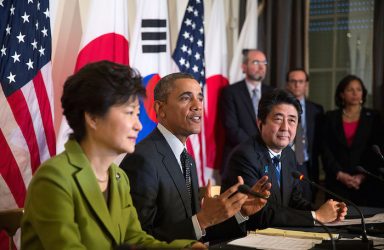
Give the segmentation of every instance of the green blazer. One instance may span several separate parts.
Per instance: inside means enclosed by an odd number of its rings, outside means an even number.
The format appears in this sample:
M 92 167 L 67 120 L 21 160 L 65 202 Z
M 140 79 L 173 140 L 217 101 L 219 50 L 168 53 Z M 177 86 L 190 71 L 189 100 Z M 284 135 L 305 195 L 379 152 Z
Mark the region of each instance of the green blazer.
M 166 248 L 164 247 L 179 248 L 186 247 L 195 241 L 189 240 L 176 240 L 169 243 L 158 241 L 143 231 L 137 216 L 137 212 L 132 203 L 130 192 L 129 180 L 124 172 L 113 163 L 109 169 L 109 197 L 107 203 L 100 189 L 89 162 L 78 143 L 70 139 L 65 146 L 65 151 L 42 164 L 32 179 L 28 189 L 25 207 L 25 212 L 21 227 L 21 249 L 112 249 L 121 244 L 126 244 L 140 246 Z

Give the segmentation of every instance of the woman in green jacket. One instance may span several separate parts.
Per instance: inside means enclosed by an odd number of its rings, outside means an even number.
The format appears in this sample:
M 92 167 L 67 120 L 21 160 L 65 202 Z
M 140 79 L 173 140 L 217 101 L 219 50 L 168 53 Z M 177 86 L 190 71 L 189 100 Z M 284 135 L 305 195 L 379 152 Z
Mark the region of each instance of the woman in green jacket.
M 158 241 L 143 231 L 139 222 L 130 194 L 129 181 L 125 173 L 118 168 L 113 162 L 120 153 L 133 153 L 137 136 L 142 127 L 138 117 L 139 111 L 139 98 L 145 97 L 145 90 L 141 85 L 141 78 L 138 73 L 127 66 L 120 65 L 106 61 L 88 64 L 65 82 L 63 94 L 61 100 L 64 114 L 73 132 L 65 146 L 65 151 L 42 164 L 34 176 L 29 186 L 25 206 L 25 214 L 22 221 L 21 234 L 21 249 L 112 249 L 121 244 L 148 247 L 164 247 L 180 248 L 188 246 L 198 247 L 205 246 L 190 240 L 176 240 L 169 243 Z

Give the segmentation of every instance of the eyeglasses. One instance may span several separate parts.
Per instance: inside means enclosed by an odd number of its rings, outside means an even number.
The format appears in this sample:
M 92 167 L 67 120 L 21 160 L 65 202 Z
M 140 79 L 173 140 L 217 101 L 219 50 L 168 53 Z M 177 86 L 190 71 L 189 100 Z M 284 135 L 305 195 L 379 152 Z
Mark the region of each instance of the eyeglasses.
M 265 61 L 254 60 L 250 62 L 252 63 L 250 64 L 259 65 L 267 65 L 268 63 L 265 59 Z
M 303 84 L 307 81 L 305 80 L 297 80 L 291 79 L 287 82 L 294 84 L 298 83 L 299 84 Z

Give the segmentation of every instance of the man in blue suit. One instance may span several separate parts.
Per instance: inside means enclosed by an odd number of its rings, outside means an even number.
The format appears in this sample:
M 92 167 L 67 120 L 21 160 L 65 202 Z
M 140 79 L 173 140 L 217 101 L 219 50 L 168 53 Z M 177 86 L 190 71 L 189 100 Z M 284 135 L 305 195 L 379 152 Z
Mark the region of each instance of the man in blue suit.
M 244 182 L 241 177 L 237 178 L 236 183 L 218 197 L 210 197 L 209 193 L 204 197 L 201 206 L 198 197 L 198 182 L 196 168 L 194 161 L 185 150 L 186 140 L 192 134 L 198 134 L 201 130 L 201 119 L 203 115 L 203 96 L 201 87 L 195 79 L 190 75 L 182 73 L 174 73 L 161 79 L 156 86 L 154 92 L 154 107 L 159 123 L 156 129 L 136 146 L 135 152 L 125 157 L 120 166 L 125 170 L 131 183 L 131 193 L 134 205 L 138 211 L 139 219 L 144 230 L 160 239 L 168 241 L 179 238 L 197 239 L 207 241 L 237 237 L 245 235 L 245 229 L 244 222 L 248 220 L 248 216 L 258 212 L 267 202 L 261 199 L 249 198 L 245 195 L 237 192 L 238 186 Z M 253 190 L 269 195 L 270 184 L 265 185 L 268 179 L 266 176 L 253 186 Z
M 297 170 L 297 164 L 295 154 L 289 145 L 292 143 L 296 135 L 296 131 L 297 127 L 300 123 L 301 107 L 299 103 L 293 95 L 286 91 L 277 89 L 264 95 L 260 100 L 258 118 L 257 122 L 260 134 L 254 136 L 234 149 L 229 161 L 227 174 L 224 179 L 222 185 L 224 190 L 235 182 L 237 176 L 242 176 L 246 185 L 252 185 L 267 175 L 272 184 L 271 195 L 268 204 L 264 207 L 262 212 L 254 215 L 247 224 L 251 230 L 256 227 L 281 226 L 314 226 L 314 218 L 324 223 L 334 221 L 343 220 L 347 211 L 346 205 L 342 202 L 338 202 L 331 199 L 318 208 L 314 207 L 311 203 L 303 197 L 301 187 L 298 181 L 291 176 L 292 172 Z

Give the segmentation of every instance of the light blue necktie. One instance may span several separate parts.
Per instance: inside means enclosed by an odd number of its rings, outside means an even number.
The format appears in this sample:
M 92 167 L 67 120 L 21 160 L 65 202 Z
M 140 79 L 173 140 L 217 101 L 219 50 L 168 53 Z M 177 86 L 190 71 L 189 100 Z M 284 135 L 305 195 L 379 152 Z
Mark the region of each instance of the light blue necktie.
M 273 167 L 274 165 L 275 169 L 276 177 L 278 184 L 279 188 L 280 188 L 281 174 L 280 157 L 280 155 L 277 155 L 272 158 Z

